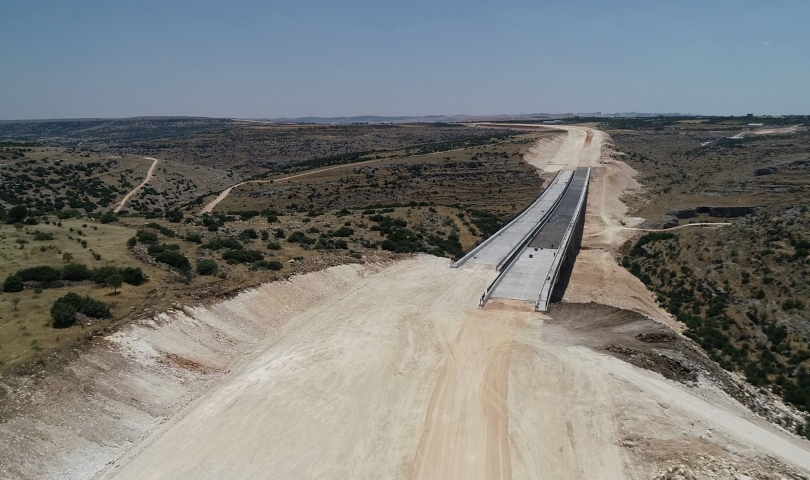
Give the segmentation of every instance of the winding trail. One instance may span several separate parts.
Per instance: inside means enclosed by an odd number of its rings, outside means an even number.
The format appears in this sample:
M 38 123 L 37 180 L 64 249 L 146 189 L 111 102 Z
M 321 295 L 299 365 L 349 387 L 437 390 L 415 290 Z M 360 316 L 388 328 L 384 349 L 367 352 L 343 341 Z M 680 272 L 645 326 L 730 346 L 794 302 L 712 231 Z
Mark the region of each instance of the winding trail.
M 695 223 L 685 224 L 668 228 L 658 229 L 650 229 L 621 226 L 613 226 L 612 230 L 636 231 L 643 232 L 665 232 L 687 228 L 694 227 L 717 228 L 733 225 L 731 222 L 699 222 Z M 604 231 L 600 232 L 585 234 L 584 237 L 589 237 L 603 235 Z
M 250 180 L 238 183 L 229 187 L 221 192 L 216 198 L 204 206 L 200 213 L 211 213 L 215 207 L 226 198 L 227 198 L 233 189 L 246 184 L 255 183 L 275 183 L 324 172 L 342 168 L 351 167 L 373 163 L 385 160 L 384 158 L 345 164 L 311 170 L 303 173 L 280 178 L 264 180 Z
M 146 178 L 137 186 L 133 189 L 120 201 L 118 205 L 114 210 L 115 213 L 117 213 L 124 207 L 131 197 L 146 185 L 150 181 L 157 166 L 159 162 L 159 159 L 151 157 L 143 157 L 148 160 L 152 160 L 153 162 L 147 173 Z

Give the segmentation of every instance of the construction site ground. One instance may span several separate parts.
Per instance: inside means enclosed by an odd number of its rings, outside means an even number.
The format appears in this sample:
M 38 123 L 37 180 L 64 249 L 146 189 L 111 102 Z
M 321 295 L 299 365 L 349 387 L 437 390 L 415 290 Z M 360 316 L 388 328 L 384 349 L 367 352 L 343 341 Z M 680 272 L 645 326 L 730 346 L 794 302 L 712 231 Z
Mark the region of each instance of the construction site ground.
M 805 478 L 810 472 L 810 443 L 774 425 L 729 394 L 726 384 L 735 382 L 677 333 L 678 324 L 661 310 L 641 283 L 614 262 L 615 249 L 633 234 L 641 219 L 626 218 L 621 195 L 638 187 L 628 166 L 609 157 L 604 133 L 584 127 L 564 126 L 557 149 L 536 146 L 527 162 L 553 171 L 561 165 L 593 167 L 582 246 L 562 302 L 546 315 L 534 312 L 531 303 L 493 299 L 481 310 L 477 300 L 496 273 L 492 267 L 472 264 L 452 270 L 449 260 L 423 255 L 395 262 L 339 266 L 262 285 L 219 303 L 180 310 L 131 324 L 93 343 L 60 378 L 51 378 L 29 391 L 30 410 L 0 425 L 0 476 L 11 478 L 220 479 L 286 478 L 359 479 L 568 479 Z

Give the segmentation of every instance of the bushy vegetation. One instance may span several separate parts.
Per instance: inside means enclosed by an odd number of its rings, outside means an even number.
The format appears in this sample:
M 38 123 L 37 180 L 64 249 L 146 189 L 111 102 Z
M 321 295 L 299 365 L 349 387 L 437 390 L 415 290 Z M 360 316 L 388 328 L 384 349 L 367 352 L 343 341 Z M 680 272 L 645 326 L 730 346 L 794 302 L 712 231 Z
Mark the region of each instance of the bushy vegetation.
M 37 288 L 50 288 L 62 286 L 64 281 L 78 282 L 90 280 L 98 284 L 105 284 L 107 278 L 113 275 L 121 274 L 124 283 L 136 286 L 140 285 L 149 280 L 139 267 L 128 267 L 120 268 L 112 266 L 97 267 L 92 269 L 83 264 L 70 263 L 59 269 L 48 266 L 42 266 L 32 267 L 20 270 L 8 276 L 3 285 L 3 292 L 17 292 L 23 290 L 25 282 L 36 282 Z
M 198 275 L 216 275 L 218 270 L 218 266 L 215 260 L 211 259 L 204 259 L 197 262 L 196 268 Z
M 80 313 L 86 316 L 97 319 L 106 319 L 112 316 L 109 306 L 105 303 L 87 296 L 83 297 L 73 292 L 69 292 L 55 301 L 50 310 L 54 328 L 64 328 L 72 326 L 76 323 L 76 314 Z
M 204 248 L 217 251 L 223 249 L 240 249 L 244 248 L 242 244 L 234 237 L 215 237 L 201 246 Z
M 223 253 L 222 257 L 228 264 L 251 263 L 261 260 L 265 257 L 261 252 L 242 248 L 243 249 L 234 249 L 228 250 Z
M 155 260 L 170 266 L 184 272 L 191 269 L 191 265 L 189 260 L 179 249 L 167 248 L 163 248 L 152 255 Z
M 188 233 L 184 238 L 185 241 L 192 243 L 201 244 L 203 239 L 201 234 L 199 233 L 194 232 L 192 233 Z
M 276 271 L 283 269 L 283 264 L 278 261 L 271 261 L 261 260 L 256 262 L 252 264 L 252 269 L 256 270 L 259 269 L 264 269 Z
M 735 249 L 727 254 L 724 249 L 710 250 L 696 246 L 683 247 L 678 235 L 660 232 L 644 235 L 634 243 L 622 261 L 623 266 L 657 294 L 659 303 L 687 327 L 684 334 L 695 341 L 724 369 L 741 372 L 752 385 L 769 388 L 800 409 L 810 411 L 810 374 L 807 369 L 810 356 L 807 339 L 784 323 L 771 318 L 766 308 L 768 297 L 765 291 L 778 287 L 777 292 L 788 292 L 784 284 L 777 286 L 773 278 L 766 274 L 754 279 L 747 269 L 759 264 L 748 258 L 742 267 L 734 263 L 740 256 Z M 752 290 L 750 294 L 741 291 L 737 293 L 728 280 L 727 270 L 732 264 L 735 271 L 742 269 L 739 279 L 740 288 Z M 793 311 L 803 308 L 802 300 L 788 298 L 780 303 L 781 309 Z M 696 258 L 716 275 L 709 276 L 695 271 L 687 259 Z M 749 305 L 741 316 L 738 312 L 742 303 Z M 751 280 L 760 280 L 762 284 L 751 286 Z M 738 295 L 751 295 L 742 301 Z M 725 281 L 719 284 L 716 280 L 724 277 Z M 762 264 L 763 271 L 772 268 Z M 749 236 L 751 240 L 758 236 Z
M 298 243 L 302 245 L 302 246 L 307 245 L 313 245 L 316 241 L 316 240 L 307 236 L 304 232 L 296 231 L 289 235 L 287 239 L 288 243 Z
M 498 217 L 488 212 L 477 210 L 469 210 L 470 221 L 475 225 L 481 234 L 482 238 L 485 239 L 497 232 L 502 226 L 502 224 Z
M 437 256 L 444 256 L 449 253 L 452 257 L 458 258 L 464 254 L 458 236 L 452 233 L 445 237 L 438 235 L 427 235 L 421 232 L 415 232 L 407 227 L 407 221 L 379 214 L 369 216 L 369 220 L 377 224 L 369 229 L 377 232 L 386 239 L 380 243 L 381 249 L 399 253 L 414 253 L 421 252 L 430 253 Z
M 162 234 L 170 238 L 175 238 L 177 234 L 174 230 L 154 222 L 150 222 L 145 225 L 146 228 L 150 228 L 156 230 Z

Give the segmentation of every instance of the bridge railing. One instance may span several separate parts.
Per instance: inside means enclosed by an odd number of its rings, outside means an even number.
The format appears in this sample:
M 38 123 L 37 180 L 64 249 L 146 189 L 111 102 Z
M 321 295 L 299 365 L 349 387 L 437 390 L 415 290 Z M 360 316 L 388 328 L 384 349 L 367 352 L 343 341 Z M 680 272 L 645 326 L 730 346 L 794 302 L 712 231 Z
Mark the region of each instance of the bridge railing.
M 543 216 L 540 220 L 497 265 L 496 270 L 500 272 L 487 289 L 486 289 L 479 302 L 480 307 L 484 306 L 500 282 L 507 274 L 514 264 L 514 261 L 519 255 L 531 242 L 536 235 L 546 224 L 572 184 L 573 174 L 567 182 L 563 190 L 549 209 L 545 211 Z
M 562 172 L 558 172 L 549 184 L 549 187 L 544 190 L 537 199 L 526 207 L 504 226 L 495 233 L 486 239 L 457 261 L 451 264 L 451 268 L 458 268 L 471 258 L 473 258 L 479 252 L 521 218 L 528 213 L 528 211 L 543 199 L 550 188 L 557 180 Z
M 546 210 L 541 218 L 538 222 L 501 260 L 496 266 L 496 271 L 501 271 L 513 261 L 527 246 L 548 221 L 562 200 L 569 188 L 573 179 L 573 174 L 567 182 L 562 191 L 552 205 Z
M 553 261 L 549 274 L 543 283 L 535 305 L 535 311 L 547 312 L 554 286 L 558 278 L 562 264 L 569 250 L 572 246 L 571 238 L 576 230 L 576 226 L 584 212 L 589 183 L 590 171 L 590 166 L 587 171 L 583 190 L 576 208 L 576 212 L 567 228 L 560 245 L 566 245 L 558 250 Z

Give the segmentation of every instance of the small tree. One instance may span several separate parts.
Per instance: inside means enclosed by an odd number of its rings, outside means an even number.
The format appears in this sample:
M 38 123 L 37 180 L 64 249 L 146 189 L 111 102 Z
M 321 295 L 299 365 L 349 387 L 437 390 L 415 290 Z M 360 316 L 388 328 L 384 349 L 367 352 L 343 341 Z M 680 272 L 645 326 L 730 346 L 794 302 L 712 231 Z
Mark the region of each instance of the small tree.
M 200 275 L 216 275 L 218 270 L 218 266 L 215 260 L 209 259 L 205 259 L 197 262 L 197 273 Z
M 176 209 L 172 210 L 166 211 L 165 216 L 168 220 L 168 221 L 173 223 L 177 223 L 181 222 L 184 216 L 182 212 L 180 210 Z
M 51 308 L 50 312 L 53 320 L 53 328 L 65 328 L 75 324 L 77 309 L 72 299 L 69 299 L 65 297 L 61 297 L 55 301 Z
M 8 216 L 11 223 L 16 222 L 21 222 L 27 217 L 29 213 L 27 207 L 20 205 L 12 207 L 8 212 Z
M 69 263 L 72 261 L 73 257 L 72 253 L 66 252 L 62 254 L 63 261 Z
M 123 276 L 119 273 L 111 275 L 105 279 L 105 284 L 108 286 L 113 288 L 115 293 L 117 292 L 117 288 L 121 288 L 123 281 Z
M 23 281 L 16 275 L 9 275 L 6 279 L 3 284 L 3 291 L 8 292 L 18 292 L 23 290 L 24 286 Z

